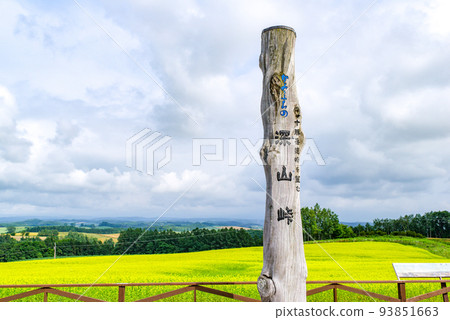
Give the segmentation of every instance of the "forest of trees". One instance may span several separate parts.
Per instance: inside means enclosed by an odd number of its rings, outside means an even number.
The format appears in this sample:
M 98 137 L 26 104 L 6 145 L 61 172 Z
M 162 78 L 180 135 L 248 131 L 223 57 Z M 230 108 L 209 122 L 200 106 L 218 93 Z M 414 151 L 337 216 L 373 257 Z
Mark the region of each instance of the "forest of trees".
M 262 231 L 226 228 L 218 230 L 212 229 L 198 229 L 182 232 L 150 230 L 144 233 L 145 229 L 137 228 L 130 228 L 121 232 L 117 244 L 111 238 L 103 242 L 97 239 L 75 232 L 71 232 L 62 239 L 58 239 L 58 232 L 50 229 L 50 233 L 43 231 L 47 236 L 45 240 L 35 237 L 22 237 L 19 241 L 8 235 L 0 235 L 0 262 L 53 257 L 56 243 L 56 256 L 80 256 L 121 254 L 128 249 L 127 254 L 155 254 L 199 251 L 216 249 L 262 246 Z
M 191 231 L 180 232 L 176 232 L 169 230 L 160 231 L 156 230 L 149 230 L 145 234 L 143 229 L 138 228 L 134 229 L 130 228 L 120 234 L 116 247 L 117 252 L 123 252 L 130 247 L 126 254 L 150 254 L 167 253 L 190 252 L 220 249 L 258 246 L 262 246 L 262 231 L 260 230 L 228 229 L 226 228 L 217 230 L 213 229 L 195 229 Z M 129 247 L 140 236 L 142 237 L 133 246 Z
M 302 214 L 303 237 L 305 241 L 314 240 L 321 240 L 343 238 L 349 238 L 355 236 L 353 230 L 348 226 L 340 223 L 338 216 L 329 209 L 321 208 L 317 203 L 314 207 L 308 208 L 302 208 L 301 214 Z
M 29 232 L 41 232 L 44 230 L 54 230 L 58 232 L 80 232 L 87 233 L 106 234 L 119 233 L 124 228 L 116 228 L 118 227 L 110 228 L 112 227 L 106 228 L 99 228 L 92 225 L 84 225 L 83 227 L 79 227 L 68 225 L 59 225 L 57 226 L 38 226 L 28 227 L 25 229 Z
M 361 236 L 377 234 L 382 235 L 399 235 L 420 236 L 432 238 L 450 238 L 450 213 L 447 211 L 434 211 L 423 214 L 409 215 L 402 216 L 397 219 L 374 219 L 372 224 L 366 224 L 365 226 L 359 225 L 353 228 L 354 234 Z

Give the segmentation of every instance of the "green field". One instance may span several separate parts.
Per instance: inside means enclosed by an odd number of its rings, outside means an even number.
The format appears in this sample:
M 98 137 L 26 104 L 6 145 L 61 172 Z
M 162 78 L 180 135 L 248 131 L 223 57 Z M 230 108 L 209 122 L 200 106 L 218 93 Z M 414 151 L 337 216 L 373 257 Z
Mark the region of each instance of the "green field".
M 24 231 L 26 227 L 22 226 L 16 226 L 16 233 L 20 233 L 23 229 Z M 0 234 L 6 234 L 7 232 L 7 227 L 0 227 Z
M 94 238 L 99 240 L 103 242 L 109 239 L 111 239 L 115 242 L 117 242 L 117 239 L 120 234 L 104 234 L 88 233 L 84 233 L 76 232 L 90 238 Z M 69 232 L 59 232 L 58 236 L 61 240 L 69 234 Z
M 98 281 L 102 283 L 165 282 L 213 281 L 256 281 L 262 268 L 262 247 L 229 249 L 190 253 L 155 255 L 136 255 L 124 256 Z M 449 260 L 419 248 L 395 243 L 373 242 L 333 243 L 307 244 L 305 246 L 308 268 L 308 280 L 392 280 L 396 279 L 392 266 L 392 262 L 448 262 Z M 119 256 L 102 256 L 100 257 L 83 257 L 11 262 L 0 264 L 0 284 L 28 284 L 93 283 Z M 127 302 L 174 289 L 178 287 L 128 287 L 126 293 Z M 117 301 L 117 287 L 113 288 L 90 288 L 86 295 L 104 300 Z M 259 296 L 255 285 L 250 286 L 216 286 L 219 289 L 258 299 Z M 361 286 L 366 290 L 396 297 L 397 289 L 396 284 L 376 284 L 372 285 L 362 284 Z M 411 297 L 435 289 L 439 289 L 441 285 L 407 284 L 407 296 Z M 370 298 L 338 290 L 338 301 L 371 301 Z M 197 291 L 197 301 L 230 301 L 227 299 Z M 332 301 L 332 292 L 328 291 L 309 297 L 308 301 Z M 169 301 L 192 301 L 192 291 L 165 300 Z M 5 296 L 24 291 L 23 289 L 0 289 L 0 296 Z M 68 301 L 63 297 L 49 295 L 49 301 Z M 42 295 L 23 299 L 25 301 L 42 301 Z M 65 290 L 78 293 L 84 292 L 84 288 L 70 288 Z M 344 272 L 323 250 L 327 251 L 348 273 Z M 435 297 L 427 301 L 441 301 L 441 297 Z M 310 284 L 307 289 L 314 288 Z M 357 284 L 351 286 L 360 288 Z
M 90 238 L 94 238 L 99 240 L 103 242 L 109 239 L 113 239 L 113 242 L 117 242 L 117 240 L 120 234 L 119 233 L 115 234 L 105 234 L 87 233 L 77 232 L 75 233 L 81 234 Z M 21 231 L 25 230 L 25 227 L 17 227 L 16 234 L 13 238 L 19 241 L 21 240 L 22 236 L 22 235 Z M 58 233 L 59 239 L 63 239 L 65 237 L 70 233 L 68 232 L 60 232 Z M 38 236 L 38 232 L 29 232 L 28 238 L 29 237 L 36 237 Z M 7 228 L 5 227 L 0 227 L 0 234 L 5 233 L 7 233 Z M 43 236 L 38 237 L 42 240 L 43 240 L 47 237 L 44 236 Z
M 82 233 L 76 232 L 78 233 L 86 236 L 90 238 L 94 238 L 99 240 L 103 242 L 111 238 L 114 242 L 118 242 L 117 241 L 119 234 L 104 234 L 86 233 Z M 13 238 L 19 241 L 21 240 L 22 236 L 22 235 L 21 231 L 26 229 L 22 227 L 18 227 L 16 233 L 16 234 Z M 67 236 L 70 232 L 59 232 L 58 235 L 60 239 L 62 239 Z M 28 238 L 29 237 L 36 237 L 38 236 L 38 232 L 29 232 Z M 6 227 L 0 227 L 0 234 L 5 233 L 7 233 Z M 44 236 L 43 236 L 38 237 L 42 240 L 43 240 L 47 237 Z

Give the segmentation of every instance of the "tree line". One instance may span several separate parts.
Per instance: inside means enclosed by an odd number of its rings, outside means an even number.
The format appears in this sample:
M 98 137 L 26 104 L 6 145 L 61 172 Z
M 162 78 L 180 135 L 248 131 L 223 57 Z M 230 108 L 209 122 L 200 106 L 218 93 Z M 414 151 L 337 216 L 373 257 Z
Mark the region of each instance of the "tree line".
M 340 223 L 338 215 L 329 209 L 322 208 L 317 203 L 314 207 L 308 208 L 309 207 L 302 208 L 301 213 L 302 218 L 303 234 L 304 241 L 315 240 L 337 239 L 340 238 L 350 238 L 355 236 L 355 235 L 351 227 L 344 224 Z
M 340 223 L 338 216 L 334 212 L 329 209 L 321 208 L 317 203 L 314 207 L 308 208 L 302 208 L 302 220 L 304 231 L 304 240 L 319 240 L 345 238 L 350 238 L 360 236 L 381 236 L 385 235 L 418 237 L 441 238 L 450 238 L 450 213 L 447 211 L 433 211 L 422 214 L 409 215 L 401 216 L 396 219 L 374 219 L 372 223 L 360 224 L 353 227 Z
M 372 224 L 366 224 L 365 226 L 359 225 L 353 228 L 354 234 L 362 236 L 375 234 L 386 235 L 403 235 L 434 238 L 450 238 L 450 213 L 447 211 L 432 211 L 424 214 L 407 215 L 399 217 L 398 219 L 374 219 Z
M 0 262 L 4 262 L 20 260 L 45 258 L 54 256 L 54 250 L 56 246 L 56 256 L 82 256 L 123 254 L 126 250 L 126 254 L 155 254 L 187 252 L 256 246 L 262 246 L 262 230 L 250 230 L 226 228 L 217 230 L 213 229 L 195 229 L 191 231 L 177 232 L 170 230 L 159 231 L 155 229 L 146 231 L 140 228 L 131 228 L 121 231 L 117 244 L 111 238 L 103 242 L 95 238 L 71 231 L 63 239 L 59 239 L 57 231 L 45 232 L 47 236 L 43 241 L 38 237 L 26 237 L 23 232 L 21 240 L 16 240 L 8 234 L 0 236 Z
M 31 232 L 38 232 L 50 230 L 54 230 L 60 232 L 80 232 L 87 233 L 106 234 L 119 233 L 124 228 L 114 227 L 107 227 L 107 228 L 99 226 L 98 228 L 94 225 L 82 225 L 78 227 L 71 225 L 46 226 L 40 226 L 26 227 L 26 231 Z

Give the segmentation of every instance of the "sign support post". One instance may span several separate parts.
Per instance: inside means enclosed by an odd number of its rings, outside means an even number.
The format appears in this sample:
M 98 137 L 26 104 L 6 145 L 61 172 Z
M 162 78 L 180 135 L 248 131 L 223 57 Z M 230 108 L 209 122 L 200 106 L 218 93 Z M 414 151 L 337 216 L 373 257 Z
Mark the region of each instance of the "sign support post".
M 259 62 L 263 75 L 263 90 L 261 102 L 261 110 L 264 129 L 264 143 L 260 151 L 264 167 L 266 179 L 266 204 L 264 230 L 264 262 L 262 271 L 258 281 L 258 288 L 262 301 L 279 302 L 299 302 L 306 301 L 306 283 L 307 271 L 303 243 L 300 200 L 300 156 L 304 141 L 304 137 L 301 127 L 301 114 L 295 84 L 295 47 L 296 33 L 292 28 L 284 26 L 275 26 L 263 30 L 262 35 L 261 53 Z

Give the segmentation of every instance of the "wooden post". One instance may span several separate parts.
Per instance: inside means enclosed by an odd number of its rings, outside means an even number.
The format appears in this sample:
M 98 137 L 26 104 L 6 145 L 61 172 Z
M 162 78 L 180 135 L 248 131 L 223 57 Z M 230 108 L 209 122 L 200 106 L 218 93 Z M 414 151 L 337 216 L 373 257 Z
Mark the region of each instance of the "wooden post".
M 125 302 L 125 288 L 127 287 L 123 286 L 119 286 L 118 297 L 118 302 Z
M 405 284 L 403 281 L 402 283 L 398 283 L 398 298 L 399 298 L 401 302 L 406 302 L 406 289 Z
M 304 253 L 300 205 L 300 155 L 304 142 L 304 137 L 301 127 L 301 116 L 295 84 L 295 77 L 294 52 L 296 36 L 295 32 L 291 27 L 277 26 L 263 30 L 262 35 L 261 53 L 259 62 L 263 75 L 263 90 L 261 104 L 261 110 L 264 129 L 264 143 L 260 152 L 264 167 L 266 179 L 266 204 L 264 230 L 264 262 L 262 271 L 258 281 L 258 288 L 262 301 L 295 302 L 306 301 L 306 283 L 307 271 Z
M 441 296 L 443 296 L 443 302 L 449 302 L 448 293 L 445 293 Z M 441 289 L 446 288 L 446 282 L 441 282 Z M 439 279 L 442 280 L 442 278 Z

